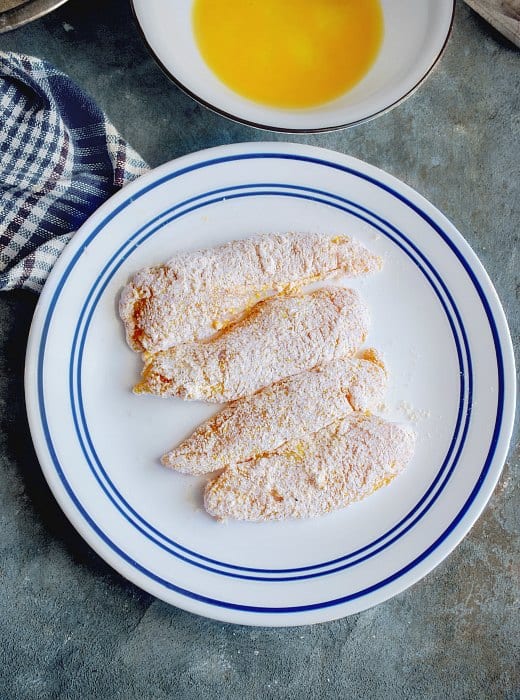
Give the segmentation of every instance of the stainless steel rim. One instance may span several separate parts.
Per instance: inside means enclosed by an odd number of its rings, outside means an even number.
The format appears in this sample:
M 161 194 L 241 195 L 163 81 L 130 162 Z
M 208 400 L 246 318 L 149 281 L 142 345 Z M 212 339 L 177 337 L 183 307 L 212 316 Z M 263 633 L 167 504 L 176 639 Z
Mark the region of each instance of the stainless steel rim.
M 24 0 L 26 1 L 13 8 L 0 13 L 0 33 L 10 31 L 41 17 L 64 4 L 68 0 Z

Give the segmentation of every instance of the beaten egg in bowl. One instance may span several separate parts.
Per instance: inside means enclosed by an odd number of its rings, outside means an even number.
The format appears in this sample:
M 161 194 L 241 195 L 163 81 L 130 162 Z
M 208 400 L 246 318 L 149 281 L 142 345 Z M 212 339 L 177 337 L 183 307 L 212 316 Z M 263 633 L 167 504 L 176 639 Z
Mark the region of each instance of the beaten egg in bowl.
M 242 0 L 227 0 L 223 3 L 212 0 L 195 0 L 193 7 L 193 23 L 195 36 L 201 53 L 207 64 L 223 83 L 242 96 L 265 105 L 287 108 L 308 108 L 334 100 L 358 83 L 366 74 L 374 62 L 381 46 L 383 34 L 383 14 L 379 0 Z

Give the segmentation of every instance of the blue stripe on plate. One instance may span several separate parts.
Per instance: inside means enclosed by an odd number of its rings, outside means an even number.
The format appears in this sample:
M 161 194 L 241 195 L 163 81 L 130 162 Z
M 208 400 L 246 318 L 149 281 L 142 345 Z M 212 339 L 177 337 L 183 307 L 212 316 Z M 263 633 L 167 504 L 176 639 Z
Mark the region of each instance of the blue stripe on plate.
M 163 219 L 161 223 L 145 233 L 147 226 L 128 239 L 98 276 L 82 308 L 74 336 L 70 367 L 70 388 L 78 407 L 72 401 L 72 410 L 79 441 L 90 468 L 104 492 L 125 519 L 132 523 L 139 531 L 158 546 L 183 560 L 210 571 L 230 576 L 255 580 L 277 581 L 310 578 L 336 572 L 365 560 L 385 549 L 403 535 L 428 511 L 445 487 L 455 467 L 464 442 L 468 424 L 472 390 L 472 372 L 467 340 L 464 335 L 459 313 L 451 296 L 438 275 L 426 259 L 425 264 L 433 271 L 451 302 L 462 331 L 468 367 L 468 404 L 464 414 L 466 418 L 460 443 L 453 463 L 442 485 L 419 516 L 404 530 L 391 540 L 373 552 L 342 567 L 337 567 L 320 574 L 316 573 L 303 576 L 290 576 L 271 578 L 231 574 L 193 562 L 166 545 L 172 545 L 187 554 L 213 564 L 231 569 L 266 574 L 283 574 L 309 571 L 349 560 L 383 541 L 413 516 L 429 496 L 444 473 L 457 444 L 464 407 L 464 368 L 459 340 L 455 331 L 455 326 L 444 301 L 424 268 L 393 235 L 387 233 L 384 229 L 350 209 L 317 197 L 287 192 L 257 190 L 258 185 L 246 185 L 239 188 L 227 187 L 217 191 L 221 196 L 217 199 L 209 199 L 216 191 L 212 191 L 188 200 L 192 205 L 195 200 L 205 199 L 203 203 L 193 206 L 165 219 L 166 215 L 184 206 L 186 202 L 176 205 L 155 220 Z M 246 196 L 281 195 L 309 199 L 341 209 L 373 225 L 378 231 L 387 236 L 413 260 L 431 284 L 447 316 L 453 333 L 459 361 L 461 387 L 459 405 L 455 431 L 448 452 L 436 477 L 424 495 L 409 513 L 386 533 L 362 548 L 336 559 L 315 565 L 290 569 L 257 569 L 229 564 L 215 560 L 188 549 L 167 537 L 148 522 L 124 499 L 110 479 L 97 454 L 89 432 L 83 405 L 81 385 L 81 374 L 83 351 L 90 322 L 98 302 L 111 279 L 128 255 L 122 255 L 126 247 L 131 252 L 168 223 L 200 208 L 223 200 Z M 112 262 L 116 262 L 109 274 L 103 281 L 89 312 L 79 343 L 79 358 L 77 362 L 76 388 L 74 384 L 74 359 L 81 324 L 91 299 L 105 273 Z M 295 186 L 281 186 L 295 190 L 303 189 L 342 201 L 341 197 L 310 188 L 302 188 Z M 411 242 L 405 236 L 383 219 L 363 208 L 375 218 L 383 222 L 412 247 Z M 233 194 L 234 189 L 242 189 L 253 188 L 255 192 Z M 81 424 L 94 464 L 88 453 L 80 429 Z M 160 538 L 162 542 L 144 530 L 142 524 Z M 119 503 L 129 511 L 130 517 L 123 509 Z M 276 187 L 275 183 L 261 186 Z M 102 479 L 107 483 L 111 493 L 107 489 Z M 95 464 L 102 476 L 98 475 Z M 80 415 L 78 422 L 77 409 Z
M 289 154 L 269 153 L 249 153 L 212 159 L 183 168 L 148 185 L 117 207 L 93 231 L 87 238 L 83 247 L 76 252 L 56 287 L 43 326 L 38 356 L 38 398 L 43 430 L 52 461 L 67 493 L 88 524 L 106 545 L 131 566 L 152 580 L 170 590 L 187 597 L 210 605 L 249 612 L 274 613 L 300 612 L 319 609 L 341 604 L 367 595 L 393 582 L 411 570 L 430 555 L 454 530 L 461 521 L 481 489 L 493 459 L 500 433 L 504 407 L 504 374 L 503 355 L 498 330 L 489 303 L 479 282 L 466 259 L 446 233 L 420 208 L 397 191 L 372 177 L 348 167 L 319 158 Z M 414 211 L 429 224 L 453 252 L 469 276 L 481 300 L 492 334 L 496 352 L 498 376 L 498 403 L 495 423 L 489 450 L 480 475 L 466 502 L 449 526 L 425 551 L 406 566 L 374 585 L 340 598 L 306 605 L 287 607 L 266 607 L 242 605 L 214 599 L 189 591 L 161 578 L 141 565 L 113 543 L 91 518 L 71 488 L 60 465 L 51 439 L 45 407 L 43 387 L 43 365 L 48 332 L 54 309 L 68 277 L 88 243 L 95 238 L 106 224 L 133 201 L 144 195 L 148 191 L 183 174 L 221 163 L 244 160 L 268 158 L 306 162 L 341 171 L 367 181 L 390 194 Z

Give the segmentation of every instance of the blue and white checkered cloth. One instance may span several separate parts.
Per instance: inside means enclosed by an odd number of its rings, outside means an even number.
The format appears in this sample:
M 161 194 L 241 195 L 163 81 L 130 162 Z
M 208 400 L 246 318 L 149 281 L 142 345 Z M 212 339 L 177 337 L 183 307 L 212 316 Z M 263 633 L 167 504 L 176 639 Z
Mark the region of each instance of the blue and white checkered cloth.
M 8 52 L 0 52 L 0 291 L 21 287 L 40 291 L 54 263 L 79 226 L 109 197 L 120 188 L 147 170 L 147 165 L 121 137 L 96 104 L 71 79 L 48 63 L 35 58 Z

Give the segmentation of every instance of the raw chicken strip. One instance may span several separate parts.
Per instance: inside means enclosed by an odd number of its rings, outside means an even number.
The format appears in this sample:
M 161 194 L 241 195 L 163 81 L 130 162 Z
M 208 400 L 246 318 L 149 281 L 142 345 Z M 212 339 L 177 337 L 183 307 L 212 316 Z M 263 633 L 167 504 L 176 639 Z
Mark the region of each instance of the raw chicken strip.
M 141 382 L 133 389 L 137 393 L 147 393 L 220 403 L 250 395 L 262 388 L 286 377 L 342 357 L 353 355 L 364 341 L 368 330 L 368 310 L 355 290 L 327 286 L 304 295 L 272 297 L 256 305 L 248 316 L 205 343 L 184 344 L 146 357 Z
M 182 343 L 210 338 L 219 329 L 238 319 L 242 313 L 272 292 L 279 292 L 297 284 L 301 286 L 310 282 L 344 275 L 355 276 L 379 270 L 382 260 L 359 243 L 346 237 L 321 234 L 288 233 L 258 235 L 249 239 L 234 241 L 210 249 L 178 253 L 166 264 L 145 269 L 137 273 L 123 291 L 120 299 L 119 312 L 125 326 L 127 342 L 136 351 L 156 352 Z
M 367 359 L 341 359 L 283 380 L 261 390 L 252 396 L 235 401 L 198 427 L 194 433 L 162 458 L 163 464 L 185 474 L 202 474 L 273 451 L 288 440 L 299 438 L 316 431 L 354 411 L 368 411 L 382 401 L 386 383 L 386 371 L 374 350 L 367 350 L 364 355 Z
M 339 509 L 364 498 L 388 483 L 403 470 L 414 453 L 415 433 L 407 427 L 387 422 L 378 417 L 354 413 L 304 439 L 285 443 L 275 454 L 228 467 L 221 475 L 208 483 L 205 492 L 205 506 L 208 513 L 220 519 L 234 518 L 239 520 L 258 521 L 314 517 Z

